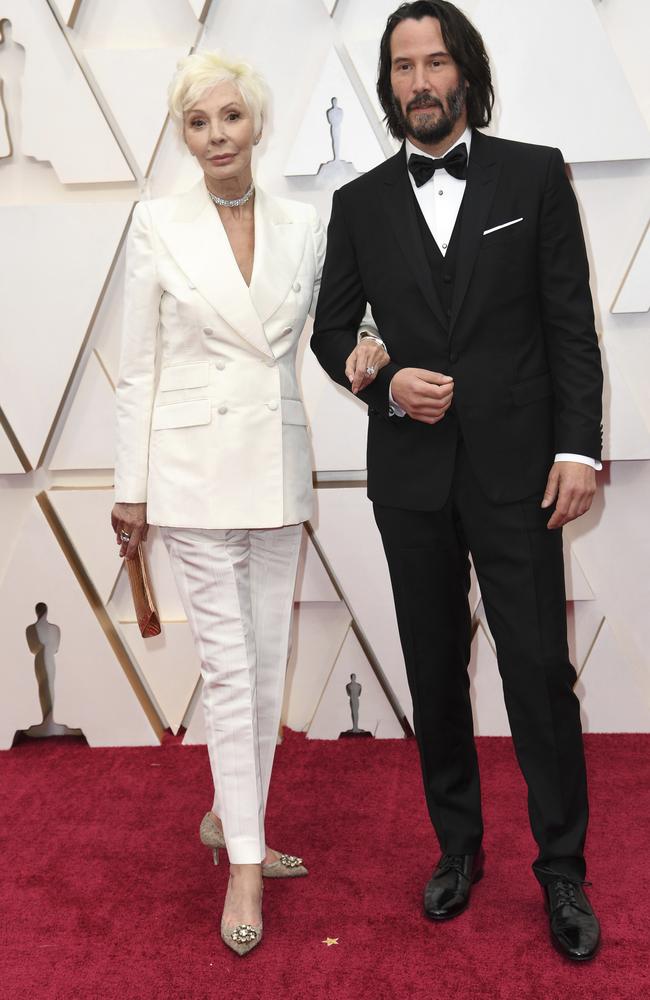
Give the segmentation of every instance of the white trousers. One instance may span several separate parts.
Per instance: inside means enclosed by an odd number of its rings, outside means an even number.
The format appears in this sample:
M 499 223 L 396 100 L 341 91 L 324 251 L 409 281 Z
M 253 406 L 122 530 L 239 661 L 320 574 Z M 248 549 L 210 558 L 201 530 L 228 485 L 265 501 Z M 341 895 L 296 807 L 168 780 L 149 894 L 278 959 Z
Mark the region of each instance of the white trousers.
M 160 529 L 170 555 L 173 572 L 201 660 L 206 734 L 215 791 L 213 811 L 221 817 L 230 863 L 260 863 L 265 855 L 264 815 L 280 721 L 302 524 L 251 530 L 164 528 Z

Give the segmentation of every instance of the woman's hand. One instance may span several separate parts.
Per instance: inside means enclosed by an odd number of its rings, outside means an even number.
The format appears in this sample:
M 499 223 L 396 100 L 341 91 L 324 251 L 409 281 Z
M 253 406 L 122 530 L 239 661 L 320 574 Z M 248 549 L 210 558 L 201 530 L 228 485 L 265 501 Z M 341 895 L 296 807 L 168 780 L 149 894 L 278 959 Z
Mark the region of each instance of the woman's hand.
M 131 559 L 135 557 L 138 544 L 145 541 L 148 533 L 148 525 L 146 519 L 146 503 L 115 503 L 111 515 L 111 523 L 116 536 L 117 543 L 120 547 L 119 556 Z M 128 541 L 122 534 L 129 536 Z
M 379 370 L 390 362 L 390 357 L 386 350 L 373 337 L 363 337 L 349 356 L 346 362 L 345 373 L 351 383 L 351 391 L 356 395 L 374 380 Z

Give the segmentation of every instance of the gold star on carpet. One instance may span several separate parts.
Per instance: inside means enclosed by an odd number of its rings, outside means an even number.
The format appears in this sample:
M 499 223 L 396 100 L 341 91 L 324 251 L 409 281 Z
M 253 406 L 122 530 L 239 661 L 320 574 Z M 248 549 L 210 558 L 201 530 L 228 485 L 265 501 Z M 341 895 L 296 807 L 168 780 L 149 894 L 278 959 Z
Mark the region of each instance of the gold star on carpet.
M 332 946 L 333 945 L 338 945 L 339 941 L 338 938 L 334 938 L 328 937 L 322 941 L 322 943 L 327 945 L 328 948 Z

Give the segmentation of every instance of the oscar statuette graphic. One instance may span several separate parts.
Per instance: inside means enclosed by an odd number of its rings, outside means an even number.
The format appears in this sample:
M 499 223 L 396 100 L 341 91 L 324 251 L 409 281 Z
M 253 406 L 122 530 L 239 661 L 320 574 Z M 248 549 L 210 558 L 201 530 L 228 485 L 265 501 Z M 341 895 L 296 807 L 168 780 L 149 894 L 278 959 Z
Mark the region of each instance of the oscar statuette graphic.
M 339 734 L 339 738 L 357 738 L 359 737 L 370 738 L 374 737 L 371 732 L 359 728 L 359 712 L 360 698 L 362 690 L 362 685 L 357 681 L 356 674 L 352 673 L 350 676 L 350 681 L 346 686 L 346 691 L 349 699 L 352 722 L 352 728 Z

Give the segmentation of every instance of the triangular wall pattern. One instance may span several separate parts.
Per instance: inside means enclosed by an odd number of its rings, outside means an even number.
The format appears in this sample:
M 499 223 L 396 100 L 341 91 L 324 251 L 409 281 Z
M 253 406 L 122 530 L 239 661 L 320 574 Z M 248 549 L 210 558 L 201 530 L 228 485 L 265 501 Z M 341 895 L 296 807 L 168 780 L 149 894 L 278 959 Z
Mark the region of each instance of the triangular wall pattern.
M 612 353 L 605 354 L 604 381 L 603 459 L 612 461 L 621 460 L 650 459 L 650 432 L 635 402 L 632 394 Z
M 115 464 L 115 399 L 113 387 L 94 350 L 89 356 L 88 361 L 78 386 L 49 466 L 52 471 L 91 469 L 113 469 Z
M 293 646 L 288 664 L 282 718 L 283 723 L 295 730 L 304 731 L 309 727 L 316 711 L 320 696 L 327 683 L 350 626 L 351 617 L 343 602 L 314 603 L 296 605 L 294 613 Z M 308 671 L 304 667 L 305 663 L 310 665 Z M 299 663 L 302 669 L 297 669 Z
M 592 601 L 594 598 L 594 594 L 576 556 L 568 542 L 565 542 L 564 547 L 565 580 L 566 596 L 567 601 Z
M 353 165 L 356 171 L 365 172 L 383 161 L 384 154 L 337 52 L 332 48 L 310 99 L 307 109 L 286 163 L 285 174 L 289 176 L 317 174 L 321 166 L 334 160 L 333 141 L 336 147 L 336 159 Z M 337 100 L 337 109 L 330 113 L 334 138 L 331 132 L 328 115 L 333 99 Z
M 612 308 L 613 313 L 647 312 L 650 308 L 650 223 L 646 229 Z
M 587 732 L 612 732 L 633 731 L 646 732 L 650 730 L 650 704 L 647 693 L 641 688 L 634 669 L 628 662 L 607 620 L 603 625 L 576 686 L 576 692 L 581 700 L 583 727 Z
M 482 0 L 471 18 L 485 39 L 493 70 L 498 99 L 496 130 L 499 135 L 516 140 L 559 147 L 568 162 L 621 160 L 650 157 L 650 134 L 619 62 L 591 0 L 548 0 L 542 5 L 533 0 Z M 552 67 L 561 67 L 561 72 L 554 72 Z
M 315 468 L 318 472 L 329 471 L 341 472 L 344 480 L 346 471 L 364 470 L 366 463 L 366 441 L 368 424 L 367 406 L 330 380 L 319 364 L 312 351 L 307 348 L 304 352 L 299 367 L 300 379 L 311 431 L 311 438 Z
M 570 659 L 579 677 L 604 621 L 603 615 L 596 601 L 583 601 L 573 602 L 569 601 L 567 605 L 567 634 Z
M 336 739 L 341 732 L 353 728 L 349 699 L 345 687 L 351 680 L 351 675 L 355 674 L 357 683 L 361 684 L 359 704 L 359 728 L 371 732 L 375 738 L 403 738 L 404 734 L 401 726 L 376 677 L 374 672 L 353 632 L 349 630 L 328 681 L 318 703 L 318 708 L 308 731 L 309 739 Z
M 141 637 L 137 624 L 123 624 L 118 627 L 127 645 L 172 732 L 177 734 L 200 676 L 200 664 L 188 623 L 165 623 L 159 636 L 145 639 Z
M 110 524 L 110 514 L 113 503 L 113 488 L 78 489 L 55 488 L 48 491 L 48 497 L 70 540 L 80 561 L 104 604 L 108 601 L 122 566 L 118 547 Z
M 210 9 L 212 0 L 188 0 L 189 3 L 196 17 L 200 22 L 204 22 Z
M 384 122 L 384 112 L 379 102 L 376 89 L 378 54 L 378 37 L 373 35 L 367 38 L 353 37 L 346 39 L 345 48 L 359 77 L 377 118 L 385 135 L 386 148 L 395 152 L 401 147 L 401 142 L 395 139 L 387 132 Z
M 380 536 L 373 517 L 372 506 L 363 488 L 326 488 L 318 490 L 318 520 L 312 522 L 315 536 L 370 647 L 381 666 L 401 708 L 408 719 L 412 722 L 412 710 L 403 657 L 399 640 L 389 577 Z M 368 567 L 372 567 L 372 575 L 369 579 Z
M 339 597 L 321 561 L 307 532 L 303 531 L 296 583 L 295 596 L 295 601 L 303 604 L 307 602 L 339 602 Z
M 83 0 L 52 0 L 56 8 L 59 12 L 64 21 L 69 27 L 73 27 Z
M 22 153 L 50 163 L 63 184 L 134 181 L 133 175 L 78 64 L 45 0 L 33 0 L 29 4 L 16 0 L 2 0 L 2 16 L 12 21 L 13 39 L 25 48 L 25 67 L 22 88 Z
M 57 722 L 82 730 L 90 744 L 96 746 L 131 745 L 156 745 L 159 740 L 120 665 L 62 550 L 37 504 L 33 501 L 30 515 L 25 523 L 0 589 L 0 632 L 3 636 L 1 682 L 6 691 L 0 702 L 11 703 L 14 688 L 19 689 L 34 673 L 34 658 L 27 645 L 25 630 L 35 619 L 34 607 L 39 601 L 48 606 L 48 621 L 61 629 L 61 643 L 57 654 L 54 690 L 54 716 Z
M 147 174 L 167 116 L 166 92 L 178 60 L 189 53 L 186 47 L 142 49 L 87 49 L 84 53 L 90 68 L 143 175 Z
M 0 475 L 22 473 L 24 469 L 3 427 L 0 424 Z
M 0 396 L 5 414 L 32 465 L 36 466 L 84 339 L 131 210 L 131 202 L 74 203 L 30 206 L 7 206 L 0 208 L 0 271 L 7 279 L 3 284 L 3 360 L 0 370 Z M 65 254 L 60 251 L 62 233 L 66 235 Z M 38 293 L 34 291 L 34 274 L 39 276 Z

